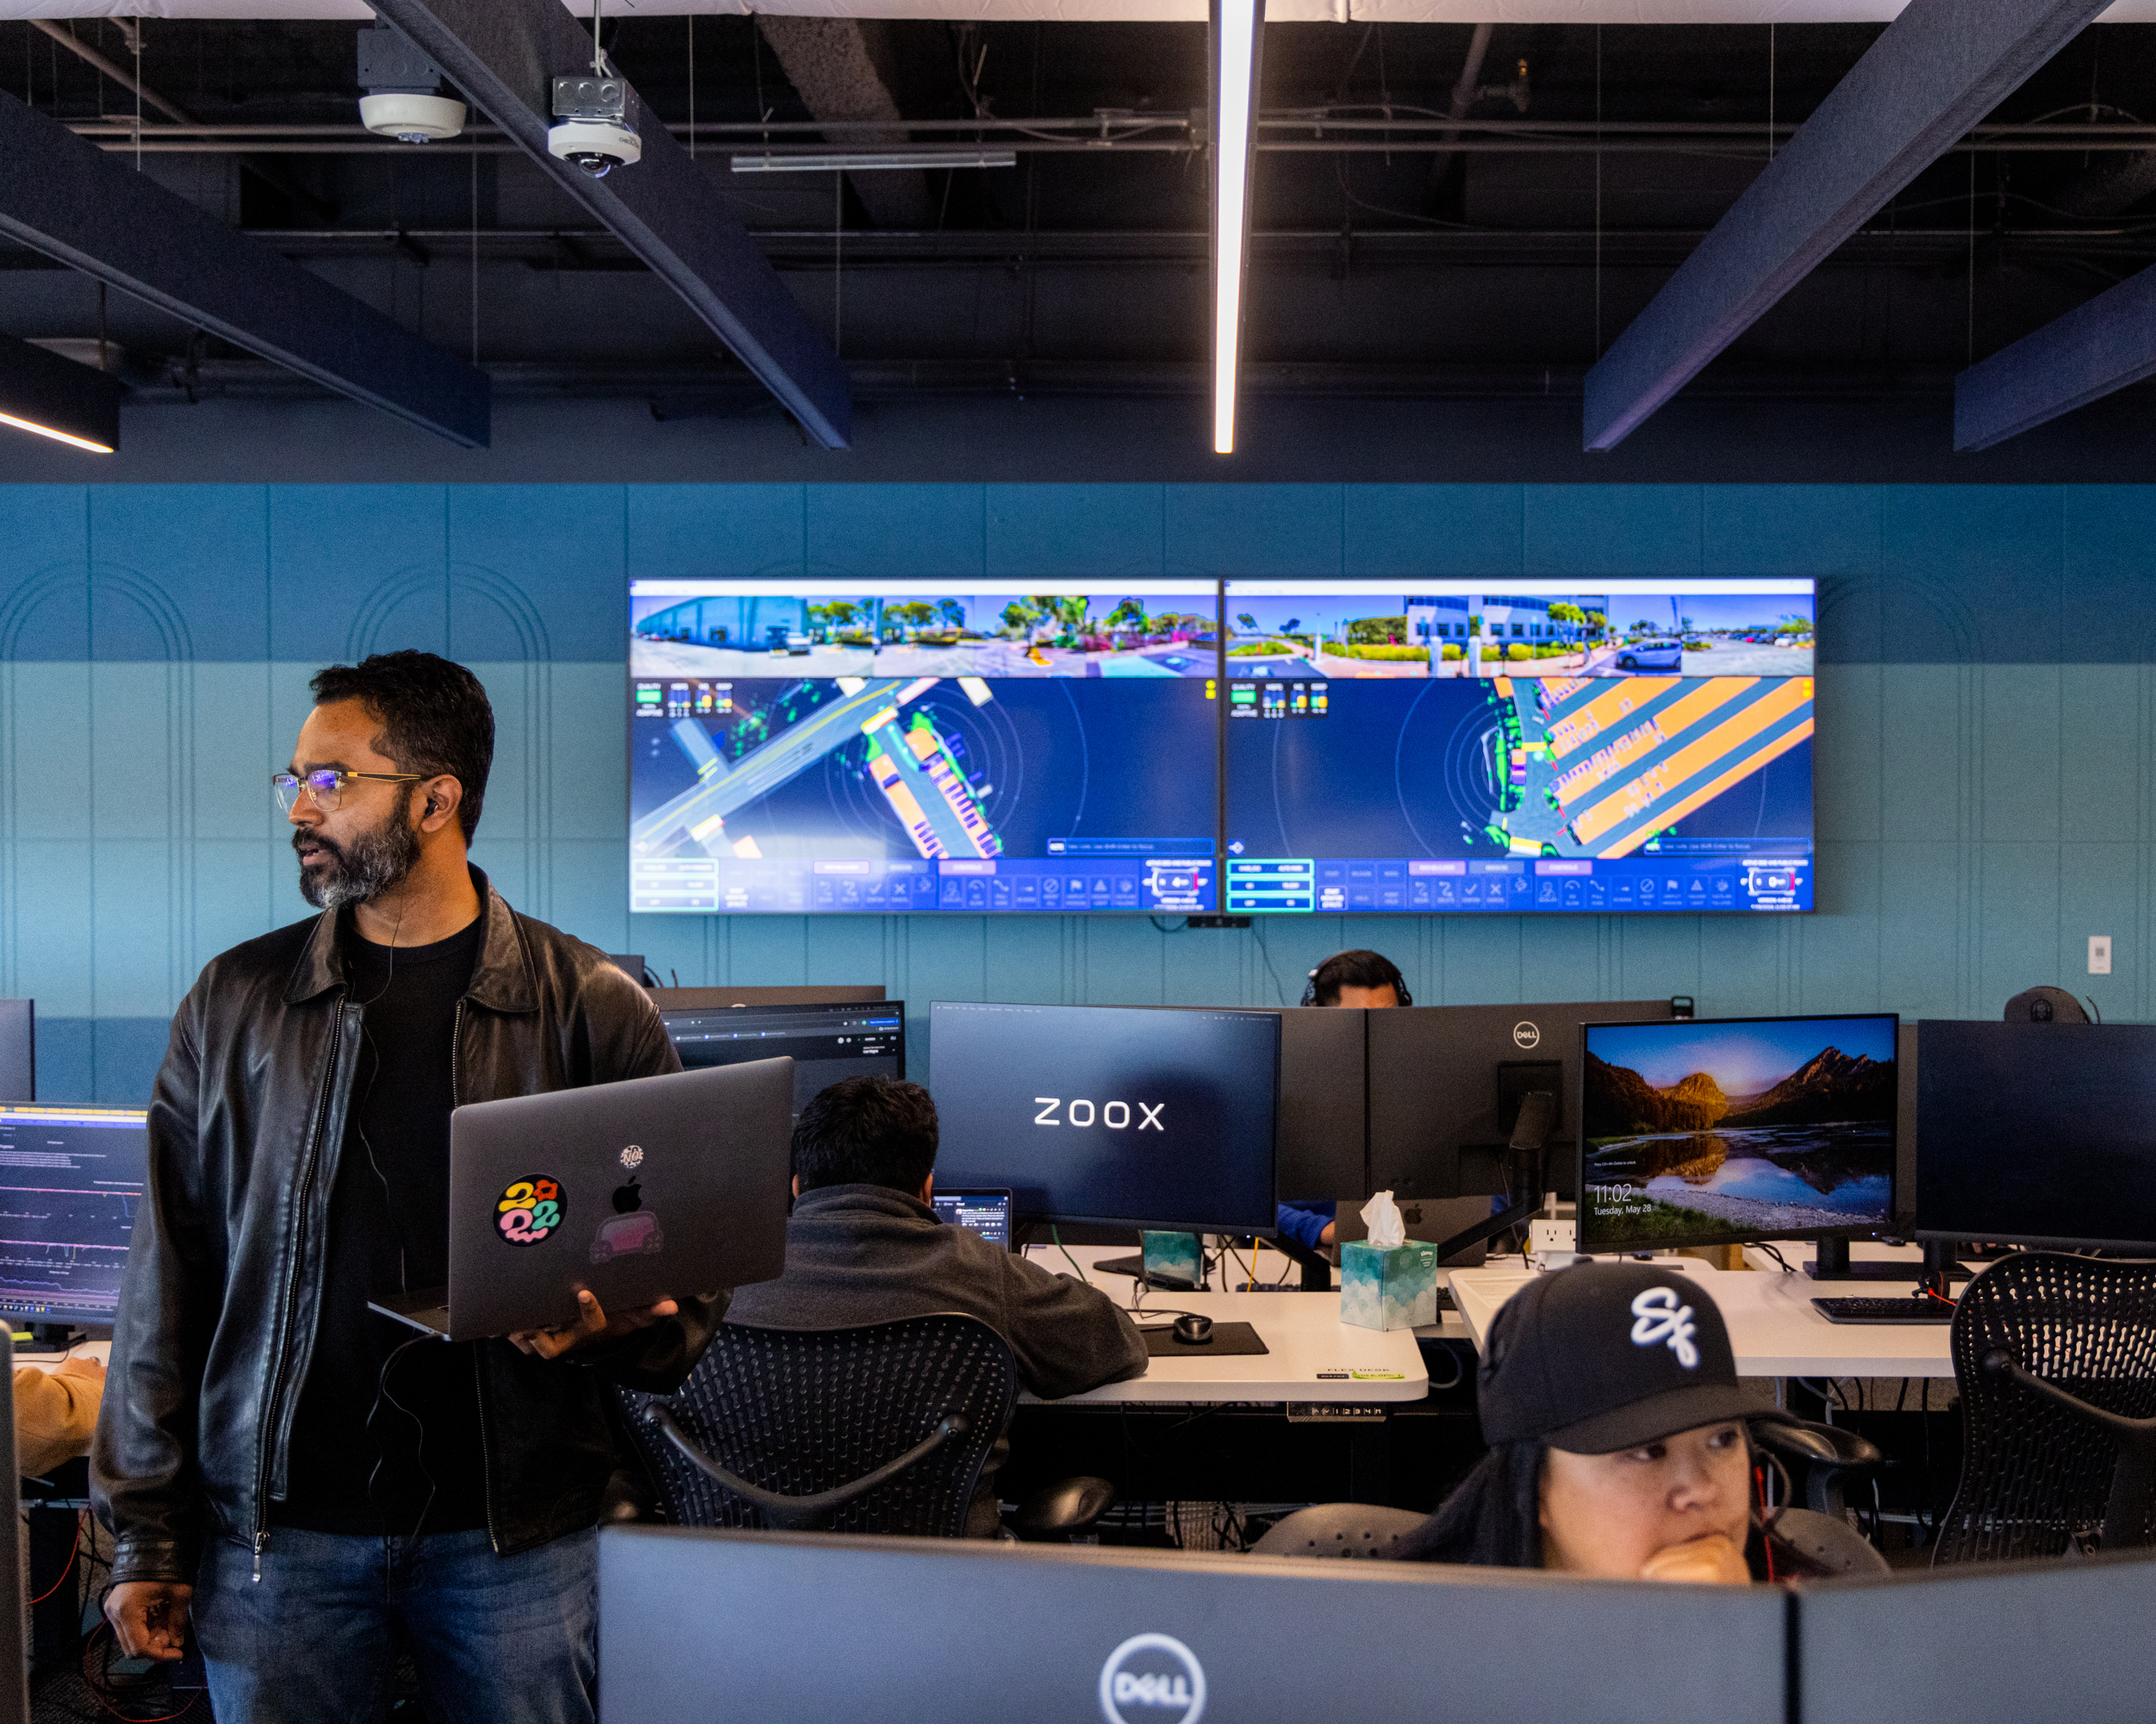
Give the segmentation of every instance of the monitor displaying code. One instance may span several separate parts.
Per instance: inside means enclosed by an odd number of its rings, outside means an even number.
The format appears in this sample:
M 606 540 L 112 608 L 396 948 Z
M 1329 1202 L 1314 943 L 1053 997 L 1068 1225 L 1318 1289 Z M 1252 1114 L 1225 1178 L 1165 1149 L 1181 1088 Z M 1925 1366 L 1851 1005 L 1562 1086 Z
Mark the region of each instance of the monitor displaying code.
M 106 1324 L 112 1323 L 133 1228 L 146 1184 L 146 1116 L 140 1111 L 90 1108 L 0 1106 L 0 1313 L 22 1322 L 67 1321 Z

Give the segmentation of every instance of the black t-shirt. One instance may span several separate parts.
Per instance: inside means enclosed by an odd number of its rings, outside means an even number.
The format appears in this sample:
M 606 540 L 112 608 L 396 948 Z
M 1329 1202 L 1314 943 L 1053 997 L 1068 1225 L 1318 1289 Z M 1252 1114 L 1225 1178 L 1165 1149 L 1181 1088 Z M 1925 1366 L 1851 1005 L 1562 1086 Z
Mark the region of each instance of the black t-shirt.
M 397 1353 L 418 1332 L 365 1309 L 369 1298 L 446 1285 L 450 1120 L 457 1010 L 474 969 L 484 918 L 444 942 L 393 951 L 359 938 L 347 917 L 342 930 L 355 1000 L 365 1004 L 364 1032 L 329 1215 L 321 1307 L 314 1353 L 295 1416 L 284 1500 L 271 1509 L 275 1523 L 347 1535 L 411 1534 L 422 1525 L 430 1533 L 477 1529 L 487 1524 L 475 1344 L 425 1339 Z M 396 1353 L 384 1385 L 383 1368 Z

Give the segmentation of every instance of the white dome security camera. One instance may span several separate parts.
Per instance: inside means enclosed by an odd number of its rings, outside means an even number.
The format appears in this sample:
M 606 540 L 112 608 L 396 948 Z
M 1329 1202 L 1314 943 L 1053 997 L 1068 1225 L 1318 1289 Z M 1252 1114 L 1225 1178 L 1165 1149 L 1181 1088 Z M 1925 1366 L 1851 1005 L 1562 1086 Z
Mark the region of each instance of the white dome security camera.
M 551 155 L 570 162 L 593 178 L 602 177 L 615 166 L 632 165 L 640 159 L 641 148 L 638 133 L 617 119 L 572 119 L 558 122 L 548 130 L 548 146 Z
M 409 144 L 421 144 L 453 138 L 462 132 L 468 112 L 464 103 L 436 94 L 406 91 L 371 93 L 361 98 L 359 108 L 362 122 L 370 132 Z

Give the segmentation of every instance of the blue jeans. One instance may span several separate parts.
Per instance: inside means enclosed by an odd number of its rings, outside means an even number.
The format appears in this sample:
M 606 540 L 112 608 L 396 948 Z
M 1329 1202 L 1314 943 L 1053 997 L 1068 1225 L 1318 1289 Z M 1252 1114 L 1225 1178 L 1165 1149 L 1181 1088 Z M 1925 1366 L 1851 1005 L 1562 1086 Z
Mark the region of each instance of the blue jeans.
M 507 1559 L 493 1553 L 485 1530 L 386 1540 L 282 1528 L 274 1532 L 255 1583 L 252 1551 L 220 1539 L 203 1555 L 191 1609 L 217 1724 L 372 1724 L 389 1714 L 398 1648 L 413 1655 L 426 1715 L 439 1724 L 484 1718 L 497 1724 L 592 1724 L 595 1717 L 596 1533 L 584 1530 Z

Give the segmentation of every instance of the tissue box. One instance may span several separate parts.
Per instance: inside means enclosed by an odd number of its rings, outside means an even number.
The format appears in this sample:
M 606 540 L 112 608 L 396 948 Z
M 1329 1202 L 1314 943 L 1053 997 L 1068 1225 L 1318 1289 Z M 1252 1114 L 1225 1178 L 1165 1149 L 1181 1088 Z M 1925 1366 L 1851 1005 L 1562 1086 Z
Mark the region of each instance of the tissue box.
M 1394 1248 L 1380 1248 L 1362 1242 L 1349 1242 L 1341 1246 L 1341 1322 L 1355 1326 L 1386 1330 L 1436 1323 L 1436 1247 L 1411 1240 Z
M 1142 1230 L 1143 1270 L 1148 1279 L 1169 1279 L 1195 1288 L 1201 1280 L 1201 1258 L 1200 1241 L 1195 1234 L 1176 1231 Z

